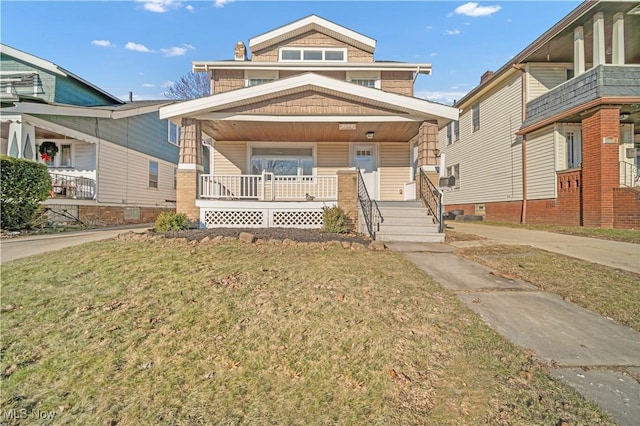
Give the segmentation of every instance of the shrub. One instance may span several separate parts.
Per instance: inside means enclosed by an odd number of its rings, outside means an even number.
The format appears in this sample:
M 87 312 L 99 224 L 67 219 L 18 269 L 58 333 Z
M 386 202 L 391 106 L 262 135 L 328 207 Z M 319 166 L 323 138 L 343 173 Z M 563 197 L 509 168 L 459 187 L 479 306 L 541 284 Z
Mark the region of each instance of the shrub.
M 29 160 L 2 156 L 0 160 L 0 228 L 10 230 L 17 230 L 31 227 L 33 220 L 37 217 L 39 204 L 48 198 L 51 188 L 51 180 L 46 165 Z
M 323 209 L 323 226 L 322 230 L 326 232 L 335 233 L 347 233 L 349 229 L 347 225 L 347 218 L 343 210 L 336 206 L 332 207 L 328 207 L 324 206 Z
M 189 220 L 185 214 L 178 214 L 174 212 L 163 212 L 158 215 L 154 225 L 154 229 L 158 232 L 163 232 L 183 230 L 189 228 Z

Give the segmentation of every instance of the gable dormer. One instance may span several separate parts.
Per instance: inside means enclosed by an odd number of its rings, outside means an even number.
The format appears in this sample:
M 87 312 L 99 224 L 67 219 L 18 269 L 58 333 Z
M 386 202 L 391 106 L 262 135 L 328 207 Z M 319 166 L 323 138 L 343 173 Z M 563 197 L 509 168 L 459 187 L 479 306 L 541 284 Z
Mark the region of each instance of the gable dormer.
M 313 62 L 329 62 L 333 63 L 348 62 L 373 62 L 373 55 L 376 44 L 375 40 L 315 15 L 314 14 L 250 39 L 249 46 L 252 53 L 251 61 L 270 62 L 294 62 L 298 63 Z

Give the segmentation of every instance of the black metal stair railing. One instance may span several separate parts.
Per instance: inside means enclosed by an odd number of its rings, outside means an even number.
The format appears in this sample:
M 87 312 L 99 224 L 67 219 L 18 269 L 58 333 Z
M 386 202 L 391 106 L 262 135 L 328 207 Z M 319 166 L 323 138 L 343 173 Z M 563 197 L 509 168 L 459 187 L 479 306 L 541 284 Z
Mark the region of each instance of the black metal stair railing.
M 438 225 L 438 232 L 443 232 L 443 220 L 442 197 L 442 193 L 429 179 L 421 168 L 419 172 L 418 191 L 418 195 L 434 218 Z
M 381 214 L 376 201 L 371 199 L 367 190 L 360 170 L 358 170 L 357 179 L 358 200 L 370 237 L 375 240 L 376 233 L 379 231 L 379 225 L 383 222 L 383 218 Z

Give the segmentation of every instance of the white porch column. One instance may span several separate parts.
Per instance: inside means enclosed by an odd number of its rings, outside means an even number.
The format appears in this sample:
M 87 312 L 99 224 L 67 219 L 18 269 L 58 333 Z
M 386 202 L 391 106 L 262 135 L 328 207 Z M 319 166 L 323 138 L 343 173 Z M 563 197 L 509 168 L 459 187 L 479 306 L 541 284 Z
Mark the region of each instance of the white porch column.
M 599 12 L 594 15 L 593 28 L 593 67 L 606 63 L 605 54 L 605 47 L 604 24 L 604 14 L 601 12 Z
M 612 54 L 612 64 L 621 65 L 625 64 L 624 32 L 624 16 L 622 12 L 619 12 L 613 15 Z
M 584 36 L 583 27 L 579 25 L 574 31 L 574 76 L 578 76 L 585 72 L 585 64 L 584 41 Z
M 23 158 L 36 161 L 37 159 L 37 155 L 35 147 L 35 127 L 26 123 L 21 120 L 15 120 L 10 123 L 9 128 L 7 154 L 9 156 L 17 158 Z

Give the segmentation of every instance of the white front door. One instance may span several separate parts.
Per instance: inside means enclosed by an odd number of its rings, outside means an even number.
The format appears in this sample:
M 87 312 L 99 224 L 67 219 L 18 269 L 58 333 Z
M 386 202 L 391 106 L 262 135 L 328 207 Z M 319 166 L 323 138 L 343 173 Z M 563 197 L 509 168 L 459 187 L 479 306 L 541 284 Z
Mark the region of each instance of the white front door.
M 370 198 L 377 200 L 378 199 L 377 176 L 377 164 L 375 152 L 375 145 L 368 144 L 366 145 L 354 145 L 354 165 L 361 173 Z

